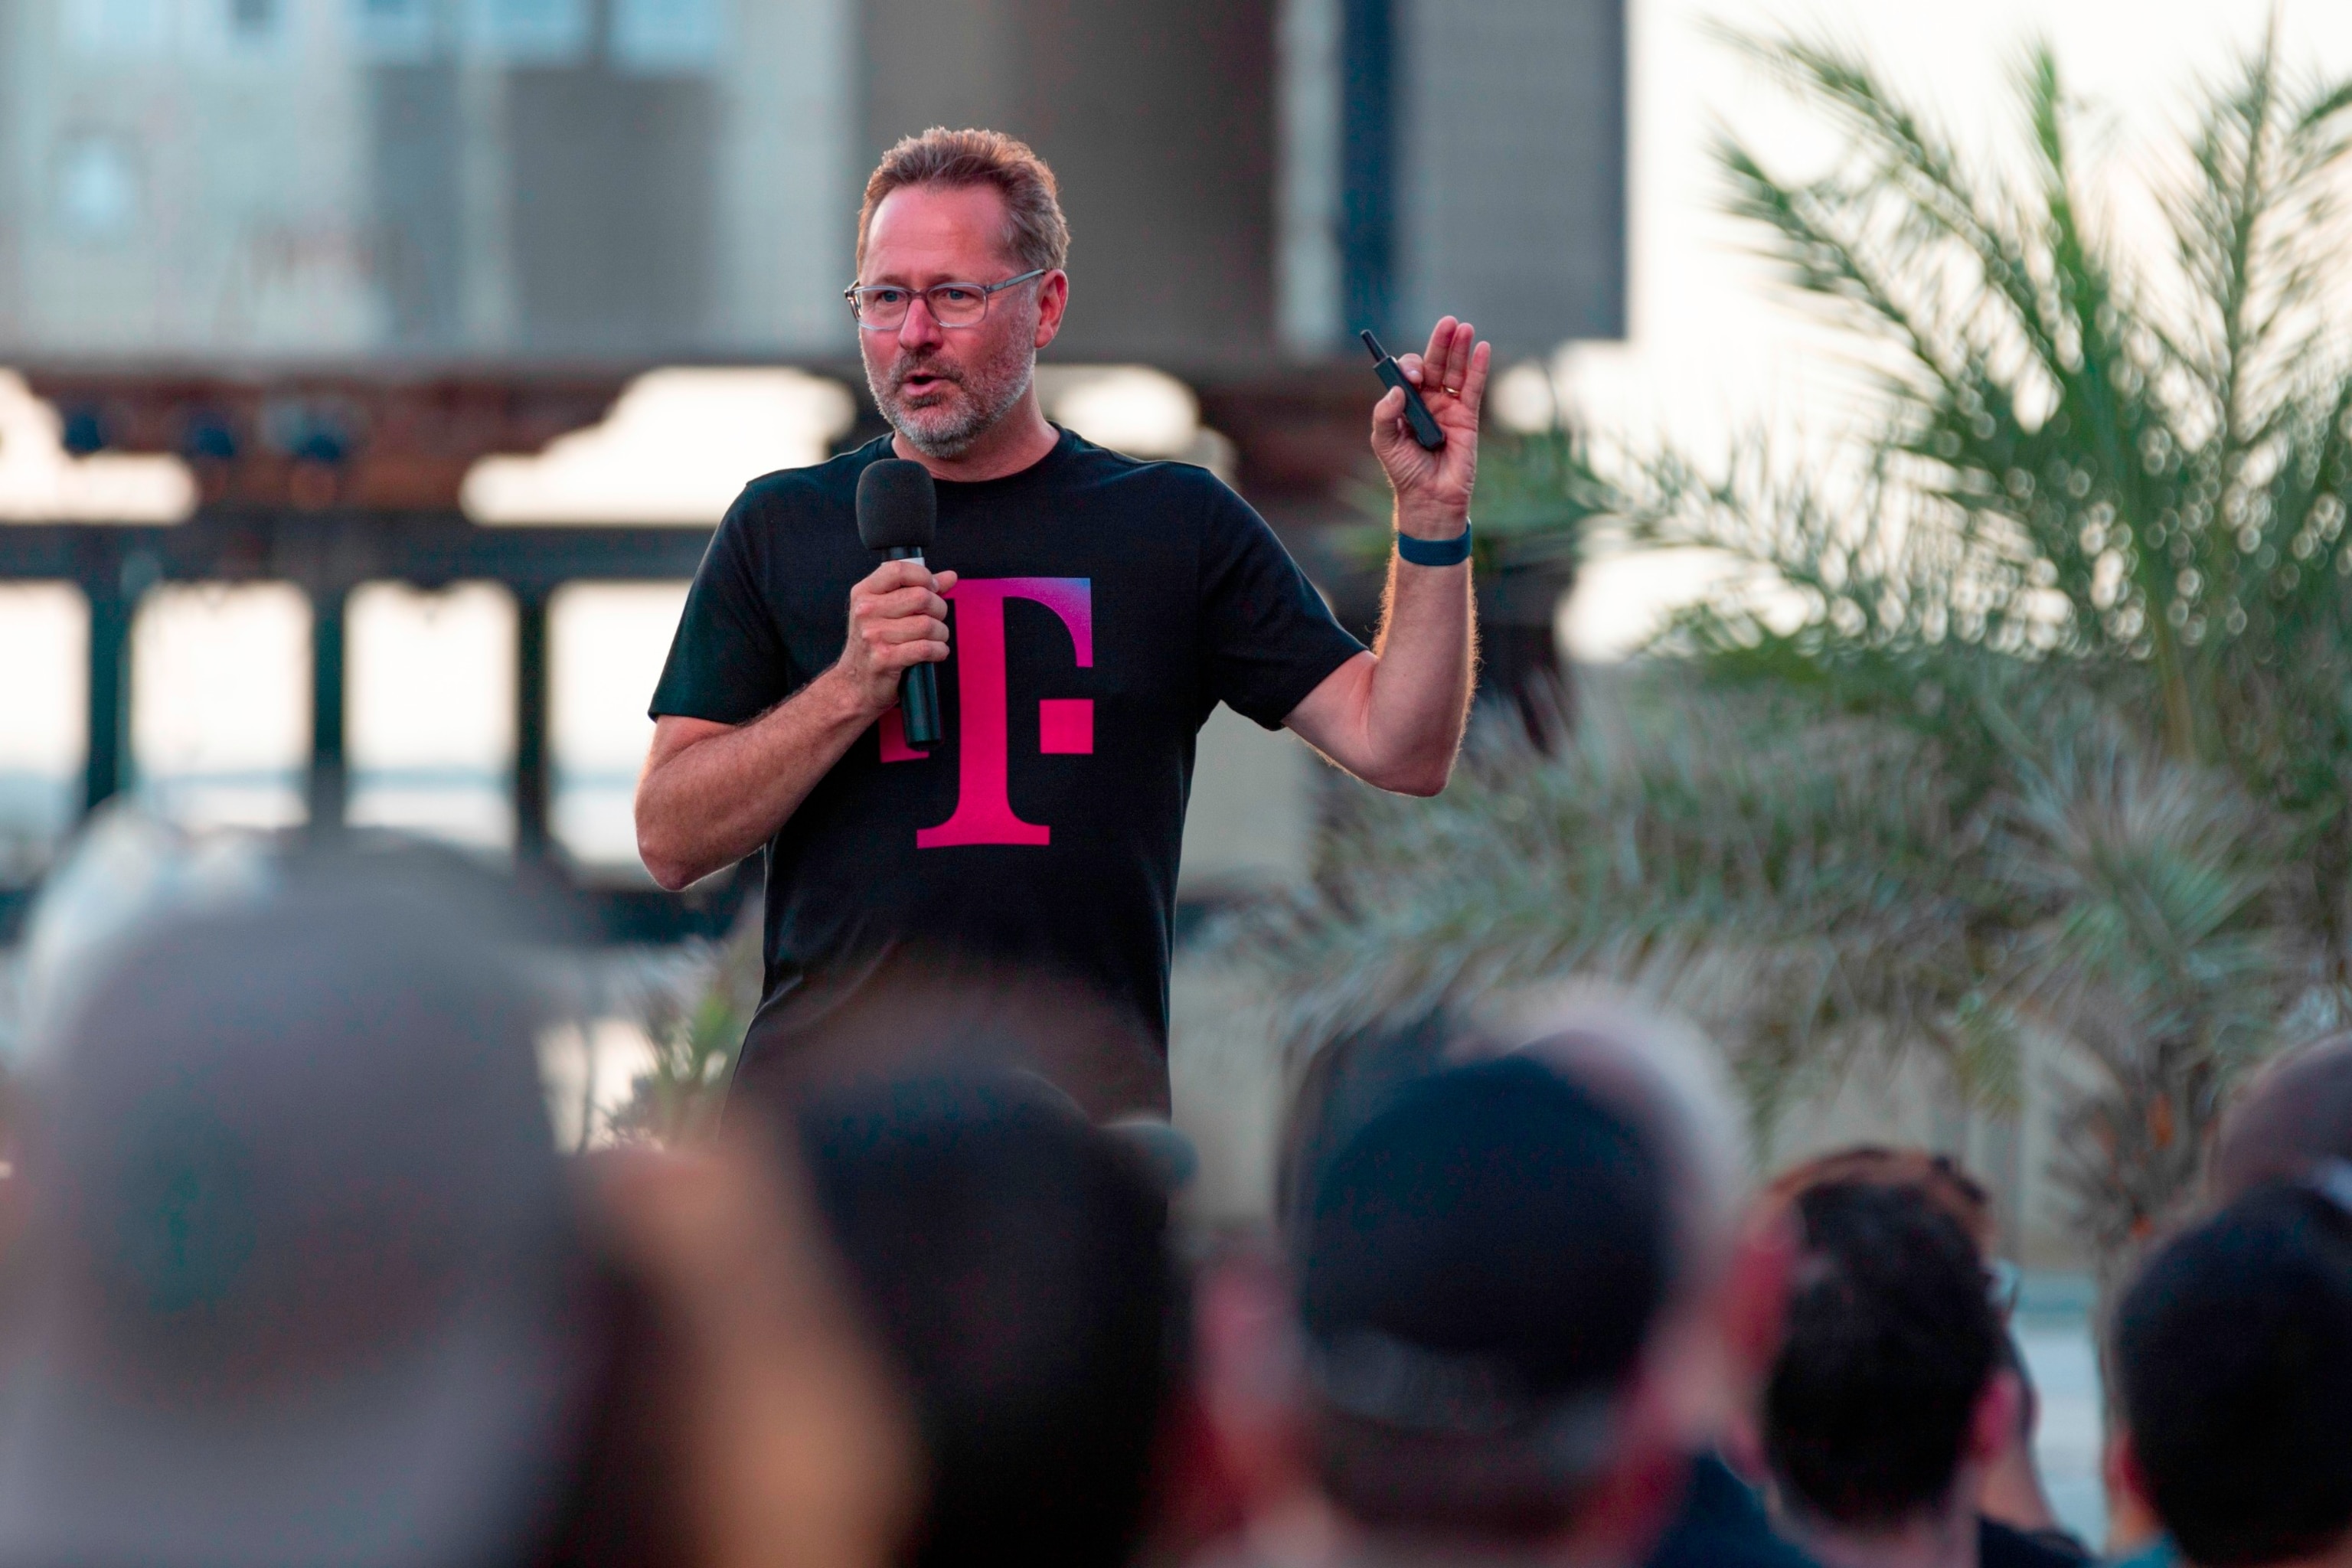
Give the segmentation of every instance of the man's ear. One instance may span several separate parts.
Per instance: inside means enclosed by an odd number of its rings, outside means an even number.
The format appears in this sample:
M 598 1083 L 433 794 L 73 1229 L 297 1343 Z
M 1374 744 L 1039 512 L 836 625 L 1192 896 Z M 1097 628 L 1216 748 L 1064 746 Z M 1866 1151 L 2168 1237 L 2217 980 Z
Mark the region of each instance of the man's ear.
M 1769 1375 L 1782 1342 L 1790 1282 L 1801 1247 L 1793 1217 L 1784 1206 L 1754 1211 L 1741 1226 L 1724 1284 L 1721 1310 L 1722 1331 L 1735 1375 L 1741 1379 L 1750 1399 Z
M 1049 345 L 1057 335 L 1067 308 L 1069 283 L 1066 272 L 1056 268 L 1039 281 L 1037 299 L 1037 321 L 1033 345 L 1040 351 Z
M 2145 1470 L 2137 1457 L 2136 1446 L 2128 1430 L 2118 1426 L 2109 1435 L 2102 1453 L 2102 1479 L 2110 1499 L 2131 1503 L 2152 1518 L 2156 1514 Z
M 2102 1453 L 2101 1473 L 2107 1501 L 2108 1525 L 2106 1553 L 2111 1559 L 2134 1554 L 2164 1534 L 2165 1529 L 2153 1502 L 2146 1473 L 2128 1429 L 2116 1421 L 2110 1428 Z
M 1199 1403 L 1223 1465 L 1255 1509 L 1310 1484 L 1306 1427 L 1300 1400 L 1298 1345 L 1288 1279 L 1278 1261 L 1258 1250 L 1239 1250 L 1215 1261 L 1202 1272 L 1196 1289 L 1194 1327 Z
M 2004 1367 L 1994 1373 L 1979 1395 L 1970 1417 L 1964 1459 L 1989 1465 L 2015 1443 L 2023 1398 L 2022 1385 L 2016 1373 Z
M 1783 1342 L 1790 1284 L 1802 1247 L 1793 1218 L 1785 1206 L 1759 1207 L 1741 1223 L 1723 1280 L 1717 1308 L 1717 1331 L 1722 1346 L 1723 1405 L 1714 1439 L 1718 1453 L 1737 1472 L 1755 1483 L 1766 1474 L 1760 1416 L 1763 1394 Z

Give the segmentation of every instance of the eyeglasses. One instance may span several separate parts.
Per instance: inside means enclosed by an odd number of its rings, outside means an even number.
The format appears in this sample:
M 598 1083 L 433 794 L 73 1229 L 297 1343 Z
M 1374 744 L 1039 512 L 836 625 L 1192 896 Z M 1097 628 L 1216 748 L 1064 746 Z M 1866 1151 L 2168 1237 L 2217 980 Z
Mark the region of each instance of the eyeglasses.
M 2019 1304 L 2021 1289 L 2021 1274 L 2016 1265 L 2005 1259 L 1992 1259 L 1985 1268 L 1985 1280 L 1988 1298 L 1996 1311 L 2005 1318 L 2013 1316 Z
M 914 300 L 919 295 L 932 318 L 941 328 L 957 329 L 977 326 L 986 316 L 992 295 L 1043 277 L 1051 269 L 1039 268 L 994 284 L 948 281 L 919 291 L 896 285 L 850 286 L 843 291 L 854 321 L 861 329 L 877 331 L 892 331 L 902 326 Z

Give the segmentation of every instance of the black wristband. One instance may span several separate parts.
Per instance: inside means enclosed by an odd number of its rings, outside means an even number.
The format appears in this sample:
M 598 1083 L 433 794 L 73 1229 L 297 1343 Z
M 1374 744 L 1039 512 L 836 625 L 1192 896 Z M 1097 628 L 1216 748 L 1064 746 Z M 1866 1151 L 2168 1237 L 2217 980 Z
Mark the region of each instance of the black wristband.
M 1460 563 L 1470 558 L 1472 531 L 1467 520 L 1461 534 L 1452 539 L 1433 541 L 1421 539 L 1400 531 L 1396 536 L 1396 546 L 1399 556 L 1406 563 L 1426 567 L 1446 567 Z

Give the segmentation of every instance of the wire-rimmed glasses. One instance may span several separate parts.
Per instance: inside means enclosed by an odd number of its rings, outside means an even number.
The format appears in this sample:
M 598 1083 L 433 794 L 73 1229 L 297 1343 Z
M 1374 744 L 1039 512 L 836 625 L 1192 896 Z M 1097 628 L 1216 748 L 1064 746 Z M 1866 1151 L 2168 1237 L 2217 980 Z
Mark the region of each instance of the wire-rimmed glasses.
M 1044 277 L 1051 268 L 1038 268 L 996 283 L 944 282 L 919 291 L 900 285 L 850 286 L 843 291 L 854 321 L 861 329 L 877 331 L 894 331 L 902 326 L 914 300 L 919 295 L 932 319 L 943 329 L 971 328 L 985 319 L 991 298 L 997 293 Z

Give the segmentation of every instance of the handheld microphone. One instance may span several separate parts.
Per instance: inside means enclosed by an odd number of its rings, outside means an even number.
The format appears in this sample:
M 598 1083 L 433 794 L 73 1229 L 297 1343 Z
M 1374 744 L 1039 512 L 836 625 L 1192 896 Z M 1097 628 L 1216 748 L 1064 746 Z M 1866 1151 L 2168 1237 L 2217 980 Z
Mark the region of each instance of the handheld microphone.
M 862 543 L 890 560 L 923 561 L 923 550 L 932 542 L 936 528 L 936 493 L 931 475 L 919 462 L 887 458 L 870 464 L 860 476 L 856 497 L 856 524 Z M 899 699 L 905 739 L 909 748 L 937 745 L 942 738 L 935 665 L 927 662 L 912 666 L 902 673 Z

